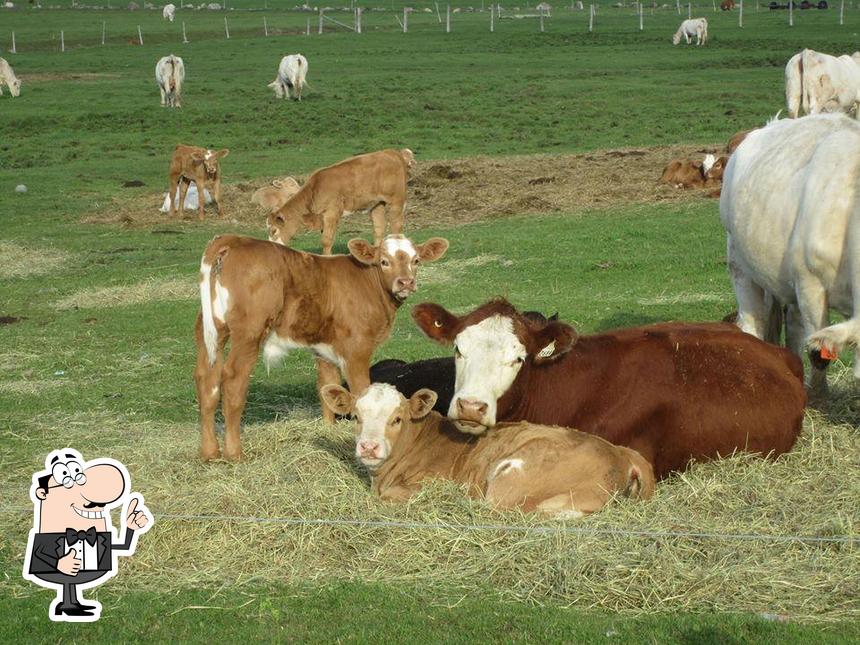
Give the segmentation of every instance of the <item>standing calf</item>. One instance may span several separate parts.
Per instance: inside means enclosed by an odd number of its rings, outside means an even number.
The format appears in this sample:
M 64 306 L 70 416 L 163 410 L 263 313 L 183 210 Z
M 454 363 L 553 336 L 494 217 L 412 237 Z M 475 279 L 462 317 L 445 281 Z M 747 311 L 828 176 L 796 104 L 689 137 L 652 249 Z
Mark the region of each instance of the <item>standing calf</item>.
M 191 180 L 196 184 L 198 195 L 205 195 L 206 183 L 210 181 L 213 187 L 212 193 L 218 209 L 219 216 L 223 214 L 221 199 L 221 174 L 219 160 L 227 156 L 229 149 L 223 149 L 217 152 L 203 148 L 179 144 L 174 150 L 169 169 L 169 178 L 170 184 L 169 193 L 171 202 L 169 215 L 173 217 L 176 213 L 176 206 L 177 196 L 179 204 L 184 205 L 185 193 Z M 204 220 L 204 199 L 198 199 L 198 214 L 200 222 Z M 180 189 L 177 194 L 177 185 Z
M 483 499 L 499 508 L 520 508 L 525 511 L 536 511 L 563 518 L 578 518 L 601 509 L 615 493 L 636 498 L 650 498 L 655 488 L 653 469 L 639 453 L 628 448 L 615 446 L 600 438 L 567 428 L 543 426 L 523 422 L 500 425 L 487 435 L 471 436 L 460 433 L 453 422 L 432 410 L 437 395 L 429 389 L 419 390 L 407 400 L 390 384 L 373 384 L 358 398 L 338 385 L 327 385 L 322 392 L 323 399 L 333 412 L 343 415 L 355 413 L 357 425 L 356 456 L 372 473 L 372 490 L 384 500 L 405 501 L 421 488 L 422 481 L 431 478 L 445 479 L 467 485 L 470 496 Z
M 449 242 L 437 237 L 417 246 L 403 236 L 389 236 L 378 247 L 356 238 L 349 242 L 350 254 L 327 257 L 296 251 L 277 244 L 250 238 L 229 235 L 216 237 L 206 248 L 201 262 L 200 293 L 202 310 L 195 327 L 198 356 L 195 378 L 201 418 L 201 455 L 204 460 L 217 458 L 220 453 L 215 433 L 215 412 L 222 390 L 225 427 L 224 457 L 233 461 L 241 458 L 240 427 L 249 379 L 262 346 L 267 365 L 277 361 L 293 348 L 310 348 L 317 358 L 318 388 L 341 382 L 341 371 L 354 392 L 360 392 L 370 384 L 369 369 L 372 352 L 388 338 L 397 310 L 405 299 L 417 289 L 416 273 L 420 262 L 431 262 L 445 255 Z M 323 411 L 326 421 L 334 422 L 334 415 L 326 407 Z M 224 360 L 224 348 L 228 339 L 232 339 L 229 356 Z
M 407 189 L 408 170 L 414 163 L 414 156 L 410 149 L 397 150 L 389 149 L 356 156 L 314 172 L 297 193 L 290 198 L 280 209 L 269 214 L 267 222 L 269 240 L 286 246 L 303 224 L 313 230 L 322 230 L 322 248 L 325 255 L 331 255 L 337 225 L 341 216 L 355 211 L 370 209 L 374 232 L 374 244 L 379 245 L 386 233 L 386 217 L 390 220 L 392 234 L 402 233 Z
M 182 59 L 171 54 L 160 59 L 156 66 L 155 75 L 161 94 L 161 105 L 169 107 L 181 107 L 181 95 L 182 85 L 185 75 L 184 63 Z

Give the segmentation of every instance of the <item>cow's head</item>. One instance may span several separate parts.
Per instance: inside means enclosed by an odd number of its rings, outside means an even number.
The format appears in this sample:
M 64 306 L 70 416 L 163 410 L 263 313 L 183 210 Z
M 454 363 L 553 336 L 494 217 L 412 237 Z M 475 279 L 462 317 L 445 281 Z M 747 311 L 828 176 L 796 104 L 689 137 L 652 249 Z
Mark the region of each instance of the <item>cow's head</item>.
M 390 456 L 399 438 L 412 421 L 420 420 L 430 414 L 437 397 L 436 393 L 427 389 L 419 390 L 408 400 L 390 384 L 372 384 L 358 397 L 338 385 L 328 385 L 322 388 L 321 393 L 324 403 L 335 413 L 343 416 L 352 415 L 356 425 L 356 446 L 355 453 L 360 462 L 372 471 L 378 469 Z
M 682 32 L 679 28 L 679 31 L 675 33 L 672 39 L 672 44 L 677 46 L 680 42 L 682 36 Z
M 229 154 L 229 149 L 224 149 L 217 151 L 208 149 L 204 151 L 195 151 L 190 155 L 195 164 L 203 164 L 207 175 L 214 178 L 219 173 L 219 160 L 225 157 Z
M 10 92 L 13 97 L 18 97 L 20 93 L 21 82 L 19 78 L 15 78 L 12 82 L 8 84 Z
M 359 238 L 348 241 L 348 247 L 351 255 L 360 263 L 378 268 L 385 286 L 397 301 L 402 301 L 417 290 L 417 271 L 420 263 L 435 261 L 442 257 L 448 249 L 449 242 L 442 238 L 431 238 L 423 244 L 415 244 L 403 235 L 388 235 L 379 246 L 375 246 Z
M 470 313 L 459 317 L 449 312 L 439 305 L 428 303 L 417 305 L 412 312 L 413 318 L 425 334 L 442 345 L 454 344 L 456 373 L 455 388 L 448 413 L 461 431 L 478 435 L 497 423 L 498 402 L 511 388 L 519 376 L 530 370 L 553 362 L 571 350 L 579 336 L 572 327 L 556 320 L 543 321 L 537 318 L 524 316 L 505 300 L 498 299 L 489 302 Z

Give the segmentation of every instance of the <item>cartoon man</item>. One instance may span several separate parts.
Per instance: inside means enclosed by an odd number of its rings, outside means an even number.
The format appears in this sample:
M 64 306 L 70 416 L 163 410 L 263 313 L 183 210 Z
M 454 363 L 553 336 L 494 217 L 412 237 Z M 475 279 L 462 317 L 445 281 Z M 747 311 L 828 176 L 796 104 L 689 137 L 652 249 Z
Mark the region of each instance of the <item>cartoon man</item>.
M 113 459 L 105 458 L 87 462 L 73 448 L 51 452 L 46 459 L 46 469 L 33 475 L 31 498 L 34 504 L 34 526 L 30 532 L 23 573 L 25 578 L 43 587 L 57 588 L 57 598 L 52 604 L 49 616 L 54 621 L 96 621 L 101 614 L 101 604 L 95 600 L 86 605 L 78 595 L 78 587 L 85 589 L 102 583 L 117 573 L 117 554 L 133 555 L 139 535 L 152 527 L 152 518 L 139 494 L 128 495 L 130 478 L 125 467 Z M 124 540 L 120 543 L 112 526 L 109 509 L 123 504 L 125 508 L 122 516 L 125 520 Z

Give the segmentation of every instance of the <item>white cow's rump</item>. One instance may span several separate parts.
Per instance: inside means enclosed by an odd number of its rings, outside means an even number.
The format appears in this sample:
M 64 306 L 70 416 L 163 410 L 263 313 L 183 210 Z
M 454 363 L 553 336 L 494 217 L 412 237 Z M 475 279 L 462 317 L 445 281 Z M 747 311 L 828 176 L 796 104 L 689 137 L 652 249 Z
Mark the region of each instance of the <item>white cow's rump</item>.
M 681 38 L 685 39 L 686 44 L 690 44 L 693 37 L 696 37 L 696 45 L 702 45 L 706 44 L 708 35 L 708 24 L 705 18 L 692 19 L 684 20 L 674 35 L 672 41 L 674 46 L 680 43 Z
M 307 59 L 301 54 L 288 55 L 283 57 L 279 65 L 278 73 L 276 79 L 271 83 L 268 86 L 274 89 L 276 96 L 281 99 L 290 97 L 300 101 L 303 87 L 307 85 L 306 78 L 308 66 Z
M 0 95 L 2 95 L 2 88 L 4 84 L 9 88 L 10 94 L 14 97 L 19 97 L 21 82 L 16 76 L 12 68 L 5 59 L 0 58 Z
M 860 51 L 850 56 L 846 55 L 836 57 L 806 49 L 789 59 L 785 71 L 785 86 L 786 104 L 789 117 L 795 118 L 802 114 L 813 114 L 835 112 L 853 112 L 857 115 L 858 96 L 860 98 Z
M 810 385 L 823 387 L 826 361 L 819 360 L 860 342 L 860 124 L 840 114 L 810 116 L 802 119 L 777 121 L 751 133 L 733 155 L 726 169 L 720 203 L 721 220 L 728 233 L 728 263 L 738 302 L 738 323 L 743 331 L 765 338 L 770 309 L 769 296 L 788 309 L 787 343 L 799 355 L 806 342 L 812 350 L 813 366 Z M 849 321 L 829 327 L 829 308 L 835 309 L 850 317 Z M 854 361 L 855 376 L 860 377 L 860 361 Z
M 161 105 L 169 107 L 181 107 L 181 94 L 182 86 L 185 76 L 184 62 L 181 58 L 171 54 L 160 59 L 156 66 L 155 75 L 161 94 Z
M 175 5 L 171 3 L 164 6 L 163 11 L 163 18 L 173 22 L 175 17 L 176 7 Z

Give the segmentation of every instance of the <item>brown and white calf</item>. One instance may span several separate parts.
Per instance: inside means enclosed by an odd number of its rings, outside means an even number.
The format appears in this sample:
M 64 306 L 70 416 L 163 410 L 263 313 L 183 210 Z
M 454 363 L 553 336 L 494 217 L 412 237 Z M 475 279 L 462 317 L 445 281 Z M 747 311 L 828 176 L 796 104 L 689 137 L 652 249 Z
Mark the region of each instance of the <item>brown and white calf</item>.
M 721 181 L 723 172 L 728 158 L 723 156 L 718 158 L 710 154 L 701 161 L 694 161 L 690 159 L 675 159 L 667 164 L 658 183 L 666 183 L 679 188 L 698 188 L 718 185 Z
M 197 364 L 195 376 L 201 419 L 201 455 L 206 461 L 221 455 L 215 433 L 215 412 L 220 396 L 225 424 L 224 458 L 235 460 L 241 459 L 240 422 L 245 405 L 248 383 L 262 346 L 267 365 L 277 361 L 293 348 L 309 349 L 317 356 L 318 388 L 341 381 L 341 372 L 352 389 L 359 392 L 370 384 L 369 369 L 373 351 L 388 338 L 396 313 L 403 301 L 416 290 L 418 264 L 439 259 L 448 249 L 448 241 L 435 237 L 420 245 L 402 236 L 388 236 L 378 247 L 356 238 L 349 242 L 350 255 L 322 256 L 296 251 L 275 243 L 227 234 L 212 239 L 203 255 L 200 271 L 201 312 L 196 324 Z M 333 423 L 334 414 L 324 407 L 323 417 Z M 231 345 L 229 355 L 224 358 L 224 347 L 229 338 Z
M 414 162 L 414 156 L 409 149 L 399 150 L 389 149 L 356 156 L 314 172 L 297 193 L 290 198 L 280 209 L 269 214 L 267 221 L 268 236 L 270 240 L 286 246 L 303 225 L 312 230 L 322 230 L 322 248 L 325 255 L 331 254 L 336 229 L 341 216 L 357 211 L 370 210 L 374 233 L 374 243 L 379 245 L 386 233 L 386 220 L 390 221 L 391 234 L 402 234 L 409 168 Z
M 169 176 L 170 216 L 175 216 L 177 199 L 180 205 L 184 205 L 185 195 L 189 184 L 193 181 L 197 187 L 198 195 L 203 195 L 207 184 L 212 186 L 212 194 L 217 206 L 219 215 L 223 215 L 221 199 L 221 177 L 220 160 L 228 155 L 229 149 L 223 149 L 218 151 L 180 144 L 175 147 L 170 163 Z M 198 216 L 200 221 L 204 220 L 204 206 L 205 200 L 199 199 Z M 179 192 L 177 196 L 177 186 L 179 186 Z
M 412 316 L 427 336 L 443 344 L 455 344 L 455 389 L 448 414 L 464 432 L 482 433 L 500 421 L 519 421 L 574 427 L 636 450 L 651 463 L 658 478 L 686 467 L 691 460 L 709 460 L 741 450 L 773 457 L 791 449 L 802 428 L 806 399 L 801 361 L 787 350 L 764 342 L 732 325 L 711 323 L 695 324 L 668 323 L 614 330 L 582 337 L 572 327 L 558 320 L 541 325 L 524 317 L 507 301 L 498 299 L 460 317 L 433 303 L 417 305 Z
M 453 422 L 432 410 L 437 395 L 430 389 L 421 389 L 407 399 L 390 384 L 374 384 L 357 397 L 338 385 L 327 385 L 322 392 L 323 401 L 338 415 L 353 414 L 357 424 L 356 457 L 371 471 L 373 492 L 384 500 L 404 501 L 420 489 L 423 481 L 432 478 L 449 480 L 467 485 L 470 496 L 482 499 L 499 508 L 518 508 L 574 519 L 599 510 L 616 494 L 645 499 L 653 494 L 655 483 L 652 467 L 639 453 L 628 448 L 615 446 L 600 438 L 567 428 L 536 425 L 524 422 L 501 424 L 484 436 L 465 435 L 458 431 Z

